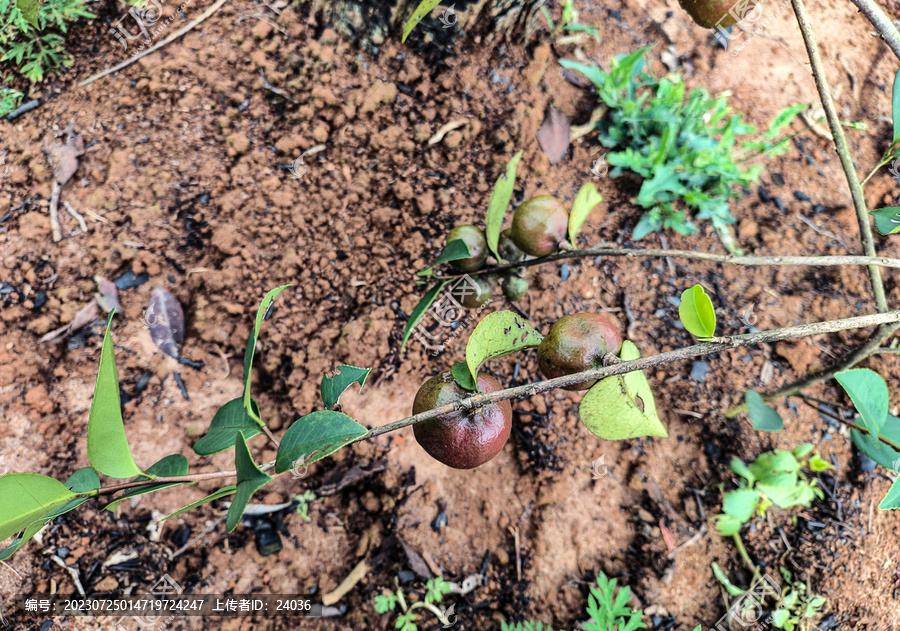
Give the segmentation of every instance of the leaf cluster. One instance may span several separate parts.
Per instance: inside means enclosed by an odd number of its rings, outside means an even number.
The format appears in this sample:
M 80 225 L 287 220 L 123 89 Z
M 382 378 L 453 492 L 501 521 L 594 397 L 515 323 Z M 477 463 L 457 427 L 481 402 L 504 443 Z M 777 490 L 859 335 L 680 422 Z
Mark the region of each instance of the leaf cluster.
M 697 229 L 693 220 L 709 220 L 718 230 L 736 221 L 729 209 L 729 200 L 740 196 L 739 188 L 748 186 L 758 178 L 761 167 L 744 168 L 745 155 L 778 155 L 787 151 L 789 138 L 778 138 L 782 131 L 805 106 L 788 107 L 777 115 L 764 133 L 756 134 L 756 128 L 743 122 L 727 103 L 726 95 L 713 96 L 702 87 L 687 92 L 681 77 L 675 73 L 658 80 L 649 70 L 644 57 L 650 46 L 613 59 L 608 72 L 598 67 L 567 60 L 560 61 L 564 67 L 581 73 L 594 84 L 600 101 L 609 109 L 598 125 L 601 145 L 615 150 L 606 154 L 612 178 L 630 171 L 644 180 L 634 202 L 646 210 L 633 231 L 635 241 L 659 230 L 670 228 L 681 234 L 693 234 Z M 751 134 L 753 138 L 740 141 Z

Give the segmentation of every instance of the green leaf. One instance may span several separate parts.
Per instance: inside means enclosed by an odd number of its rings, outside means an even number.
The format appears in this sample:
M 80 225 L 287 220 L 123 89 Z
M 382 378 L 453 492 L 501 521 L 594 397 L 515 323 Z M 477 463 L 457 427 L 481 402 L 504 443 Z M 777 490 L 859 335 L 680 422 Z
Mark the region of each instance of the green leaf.
M 489 205 L 486 215 L 486 239 L 490 250 L 498 261 L 503 261 L 498 252 L 499 235 L 503 223 L 503 219 L 513 193 L 515 184 L 517 165 L 524 152 L 520 150 L 508 163 L 506 173 L 500 176 L 496 182 L 490 198 Z
M 593 183 L 589 182 L 582 186 L 574 200 L 569 218 L 568 228 L 569 242 L 574 245 L 575 239 L 583 224 L 594 207 L 602 201 L 602 196 L 597 190 Z
M 712 302 L 702 286 L 698 284 L 686 290 L 682 294 L 679 309 L 679 317 L 686 330 L 696 337 L 702 339 L 715 336 L 716 318 Z
M 231 533 L 237 526 L 252 495 L 263 486 L 274 478 L 262 471 L 253 460 L 243 434 L 239 432 L 237 441 L 235 445 L 235 467 L 237 475 L 237 489 L 226 518 L 226 530 Z
M 173 454 L 163 458 L 146 469 L 146 473 L 161 477 L 183 476 L 188 474 L 189 466 L 187 458 L 180 454 Z M 189 482 L 170 482 L 149 485 L 126 490 L 123 495 L 103 507 L 105 510 L 114 511 L 123 500 L 182 484 L 194 484 Z M 139 476 L 136 481 L 152 479 L 147 476 Z
M 27 527 L 24 532 L 7 546 L 0 551 L 0 561 L 4 561 L 10 557 L 23 545 L 31 539 L 46 525 L 47 521 L 41 520 Z
M 727 577 L 721 568 L 717 563 L 713 562 L 711 565 L 715 578 L 719 581 L 730 595 L 735 597 L 742 596 L 745 592 L 745 590 L 741 589 L 733 584 Z
M 875 223 L 877 231 L 882 235 L 888 235 L 896 233 L 900 230 L 900 207 L 887 207 L 869 211 L 875 218 Z
M 900 141 L 900 69 L 896 72 L 892 92 L 892 110 L 893 132 L 893 143 Z
M 774 432 L 783 429 L 784 425 L 783 420 L 775 410 L 766 404 L 760 394 L 752 390 L 748 390 L 745 394 L 745 402 L 747 406 L 749 415 L 754 429 L 760 431 Z
M 451 368 L 451 373 L 454 379 L 459 386 L 466 390 L 472 391 L 476 391 L 477 387 L 468 366 L 465 362 L 455 362 Z
M 218 490 L 208 496 L 196 501 L 173 512 L 160 519 L 159 521 L 164 521 L 170 518 L 181 514 L 205 504 L 209 503 L 215 500 L 235 493 L 237 489 L 237 485 L 229 485 Z
M 900 509 L 900 478 L 896 478 L 888 492 L 879 505 L 879 510 L 891 510 Z
M 438 258 L 432 265 L 425 269 L 417 272 L 417 276 L 432 276 L 434 268 L 442 264 L 458 260 L 470 258 L 471 254 L 466 243 L 463 239 L 455 239 L 446 244 Z
M 442 1 L 440 0 L 422 0 L 404 26 L 404 28 L 401 42 L 404 43 L 410 34 L 419 23 L 425 17 Z
M 771 122 L 767 131 L 766 136 L 770 139 L 774 139 L 780 132 L 783 128 L 791 123 L 799 113 L 808 107 L 804 104 L 799 105 L 790 106 L 783 109 Z
M 276 472 L 280 473 L 321 460 L 344 446 L 353 440 L 367 434 L 367 429 L 345 414 L 332 411 L 316 411 L 298 419 L 286 431 L 280 443 L 276 458 Z
M 791 452 L 796 459 L 801 459 L 813 452 L 815 445 L 811 443 L 804 443 L 794 448 Z
M 796 486 L 801 465 L 791 451 L 781 450 L 763 453 L 750 465 L 750 469 L 759 483 L 787 488 L 792 488 Z
M 451 281 L 444 281 L 435 285 L 429 289 L 412 311 L 402 336 L 400 350 L 402 352 L 410 336 L 438 295 L 445 285 Z
M 46 476 L 30 473 L 11 473 L 0 476 L 0 504 L 3 508 L 0 518 L 0 542 L 39 522 L 42 524 L 46 515 L 76 498 L 76 494 L 59 481 Z
M 834 466 L 829 462 L 824 459 L 817 453 L 810 458 L 808 465 L 810 470 L 817 473 L 825 471 L 830 469 L 834 469 Z
M 739 489 L 726 493 L 723 498 L 723 512 L 742 523 L 749 521 L 753 515 L 758 503 L 760 499 L 760 494 L 756 490 L 750 489 Z
M 715 515 L 716 523 L 716 529 L 719 535 L 724 536 L 728 536 L 736 534 L 739 532 L 744 523 L 731 516 L 724 514 Z
M 87 493 L 91 491 L 99 489 L 101 485 L 96 471 L 91 467 L 85 467 L 78 470 L 74 473 L 64 482 L 64 486 L 76 493 Z M 79 497 L 68 502 L 62 506 L 45 516 L 45 519 L 52 519 L 73 510 L 91 498 L 89 497 Z
M 87 451 L 89 460 L 94 468 L 105 475 L 116 478 L 131 478 L 144 473 L 134 462 L 125 432 L 120 403 L 119 387 L 111 331 L 111 325 L 115 310 L 110 313 L 102 345 L 99 366 L 94 395 L 90 411 L 87 438 Z
M 772 622 L 775 627 L 779 628 L 783 628 L 784 625 L 788 620 L 790 613 L 788 609 L 780 608 L 775 610 L 772 614 Z
M 889 400 L 889 394 L 887 386 L 883 378 L 875 372 L 869 369 L 852 369 L 835 374 L 835 378 L 845 390 L 851 399 L 872 439 L 877 439 L 882 425 L 884 424 L 888 414 Z
M 522 318 L 512 311 L 505 310 L 490 314 L 480 321 L 471 334 L 466 346 L 466 362 L 473 377 L 477 377 L 478 370 L 485 361 L 505 356 L 518 351 L 539 346 L 544 337 Z
M 38 19 L 41 6 L 43 0 L 16 0 L 15 5 L 21 12 L 24 19 L 32 26 L 36 29 L 40 30 Z
M 238 432 L 242 432 L 247 439 L 261 433 L 260 425 L 253 420 L 244 407 L 243 398 L 239 397 L 224 404 L 216 413 L 211 423 L 207 434 L 194 443 L 193 450 L 197 455 L 206 456 L 226 450 L 234 446 L 236 442 Z M 251 399 L 251 405 L 257 417 L 259 417 L 259 409 L 255 400 Z
M 263 320 L 268 309 L 276 297 L 285 289 L 292 285 L 288 284 L 272 290 L 264 297 L 258 309 L 255 322 L 254 328 L 249 337 L 245 353 L 243 374 L 244 384 L 243 406 L 251 418 L 262 427 L 264 424 L 261 420 L 258 411 L 253 408 L 251 404 L 251 400 L 250 385 L 252 373 L 252 366 L 256 345 Z
M 880 440 L 873 440 L 867 435 L 855 429 L 851 429 L 851 440 L 857 448 L 877 463 L 887 469 L 900 472 L 900 452 L 893 449 Z M 887 419 L 880 429 L 880 436 L 894 444 L 900 446 L 900 419 L 888 413 Z
M 347 388 L 353 383 L 358 383 L 361 389 L 364 385 L 367 377 L 372 369 L 363 368 L 347 365 L 339 365 L 337 368 L 337 374 L 333 377 L 323 376 L 320 389 L 325 408 L 330 411 L 338 402 L 340 397 Z
M 634 371 L 621 375 L 616 375 L 602 379 L 589 389 L 583 398 L 579 407 L 579 415 L 586 428 L 597 436 L 607 440 L 620 440 L 647 436 L 668 437 L 667 432 L 657 414 L 655 402 L 652 391 L 643 371 Z M 624 340 L 619 357 L 624 361 L 639 359 L 640 354 L 636 346 L 629 340 Z
M 729 466 L 732 471 L 744 478 L 752 485 L 757 480 L 754 474 L 750 469 L 741 459 L 733 458 L 731 461 Z

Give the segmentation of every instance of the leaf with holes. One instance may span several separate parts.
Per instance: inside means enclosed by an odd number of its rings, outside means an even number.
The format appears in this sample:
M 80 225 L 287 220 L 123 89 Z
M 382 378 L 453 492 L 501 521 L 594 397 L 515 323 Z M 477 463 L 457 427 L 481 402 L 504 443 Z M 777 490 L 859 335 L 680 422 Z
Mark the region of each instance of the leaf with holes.
M 503 261 L 498 252 L 499 237 L 505 213 L 512 197 L 515 185 L 517 165 L 524 152 L 520 151 L 508 163 L 506 173 L 500 176 L 496 182 L 491 195 L 486 216 L 486 239 L 490 250 L 498 261 Z
M 245 439 L 242 433 L 238 433 L 238 437 L 235 446 L 235 468 L 237 475 L 236 493 L 228 512 L 226 520 L 226 530 L 231 533 L 237 526 L 252 495 L 273 478 L 258 467 L 251 455 Z
M 686 330 L 699 339 L 706 339 L 715 335 L 716 317 L 712 302 L 702 286 L 696 284 L 682 293 L 679 309 L 679 317 Z
M 119 387 L 111 331 L 111 324 L 115 312 L 110 313 L 102 346 L 94 395 L 90 411 L 87 438 L 87 453 L 92 466 L 102 474 L 116 478 L 131 478 L 144 473 L 134 462 L 125 432 L 121 409 Z
M 334 377 L 323 376 L 320 389 L 325 408 L 330 411 L 338 403 L 340 397 L 352 383 L 358 383 L 361 389 L 364 385 L 367 378 L 371 371 L 370 369 L 347 365 L 338 365 L 337 372 Z
M 649 383 L 642 371 L 635 371 L 620 375 L 616 375 L 602 379 L 589 389 L 583 398 L 579 407 L 579 414 L 584 425 L 596 436 L 609 440 L 620 440 L 645 436 L 668 437 L 667 432 L 657 414 L 655 402 Z M 624 361 L 639 359 L 640 354 L 636 346 L 629 340 L 624 340 L 619 357 Z
M 281 440 L 276 457 L 276 472 L 281 473 L 302 466 L 310 464 L 328 456 L 357 438 L 366 434 L 367 429 L 345 414 L 333 411 L 315 411 L 295 421 L 288 429 Z
M 749 415 L 754 429 L 760 431 L 774 432 L 783 429 L 784 423 L 778 412 L 766 404 L 760 394 L 752 390 L 748 390 L 745 394 L 745 402 L 747 406 Z
M 261 302 L 257 312 L 254 327 L 250 334 L 245 352 L 244 360 L 243 375 L 244 386 L 243 403 L 244 408 L 253 420 L 262 427 L 264 424 L 260 419 L 259 413 L 251 405 L 251 398 L 250 385 L 252 373 L 252 365 L 254 357 L 256 345 L 264 317 L 271 304 L 280 293 L 292 285 L 285 285 L 270 291 Z
M 585 221 L 590 213 L 602 200 L 602 196 L 597 190 L 593 183 L 589 182 L 581 187 L 573 202 L 571 212 L 569 216 L 568 230 L 569 242 L 574 245 L 576 237 Z
M 544 336 L 520 316 L 511 311 L 505 310 L 490 314 L 480 321 L 472 333 L 466 345 L 466 362 L 474 381 L 482 364 L 486 361 L 505 356 L 518 351 L 539 346 Z
M 852 369 L 835 374 L 835 378 L 845 390 L 856 408 L 865 426 L 873 440 L 877 439 L 881 428 L 888 416 L 889 394 L 887 386 L 883 378 L 875 372 L 869 369 Z

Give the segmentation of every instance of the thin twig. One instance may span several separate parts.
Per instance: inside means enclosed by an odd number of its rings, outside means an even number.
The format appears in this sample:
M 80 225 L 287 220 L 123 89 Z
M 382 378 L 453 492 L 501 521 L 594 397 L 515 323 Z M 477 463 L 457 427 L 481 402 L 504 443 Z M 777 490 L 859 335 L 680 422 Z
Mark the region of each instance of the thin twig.
M 140 59 L 160 49 L 179 38 L 200 24 L 212 15 L 228 1 L 226 0 L 217 0 L 217 2 L 210 7 L 199 16 L 177 31 L 157 44 L 118 64 L 112 67 L 95 74 L 78 84 L 79 87 L 83 87 L 97 80 L 126 68 Z
M 813 75 L 849 188 L 856 213 L 865 254 L 875 258 L 876 253 L 870 220 L 863 192 L 837 112 L 828 85 L 824 67 L 803 0 L 791 0 L 800 30 L 802 34 L 809 58 Z M 889 310 L 880 271 L 877 266 L 869 265 L 869 273 L 876 304 L 881 313 Z
M 894 53 L 900 60 L 900 33 L 891 20 L 874 0 L 851 0 L 876 29 L 881 37 Z
M 768 256 L 741 256 L 692 251 L 663 249 L 626 249 L 602 247 L 591 249 L 569 250 L 545 257 L 530 259 L 519 262 L 486 267 L 476 272 L 469 272 L 468 276 L 477 276 L 502 272 L 507 270 L 533 266 L 556 261 L 577 258 L 615 257 L 634 258 L 656 258 L 669 257 L 743 266 L 870 266 L 900 268 L 900 260 L 886 257 L 853 255 L 847 256 L 794 256 L 790 255 Z M 467 276 L 461 273 L 433 277 L 433 281 L 451 280 Z
M 67 200 L 64 204 L 67 211 L 78 222 L 79 226 L 83 232 L 87 233 L 88 229 L 87 225 L 82 215 L 76 211 Z
M 58 215 L 58 209 L 62 185 L 54 179 L 53 187 L 49 204 L 49 214 L 53 241 L 57 242 L 61 241 L 62 237 L 61 227 Z

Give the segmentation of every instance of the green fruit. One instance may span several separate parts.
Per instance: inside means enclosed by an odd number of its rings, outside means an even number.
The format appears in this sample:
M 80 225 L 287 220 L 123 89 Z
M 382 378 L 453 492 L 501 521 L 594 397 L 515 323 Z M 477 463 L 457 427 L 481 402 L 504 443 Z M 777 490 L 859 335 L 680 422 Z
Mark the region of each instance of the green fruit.
M 537 357 L 540 369 L 545 378 L 550 379 L 602 367 L 604 356 L 609 353 L 617 355 L 622 347 L 622 339 L 612 322 L 602 314 L 580 313 L 562 317 L 552 327 L 538 348 Z M 581 383 L 566 387 L 567 390 L 582 390 L 590 388 L 597 381 Z
M 459 469 L 469 469 L 477 467 L 492 459 L 500 452 L 507 441 L 511 430 L 512 410 L 508 400 L 486 405 L 467 413 L 456 411 L 413 425 L 416 440 L 430 456 L 448 466 Z M 420 387 L 413 404 L 413 415 L 438 407 L 456 402 L 472 394 L 459 386 L 449 371 L 431 378 Z M 476 380 L 479 390 L 485 393 L 500 390 L 502 386 L 497 379 L 481 372 Z
M 526 254 L 536 257 L 548 256 L 558 250 L 559 243 L 565 239 L 568 226 L 568 212 L 553 196 L 543 195 L 526 200 L 515 211 L 510 231 L 510 237 L 517 247 Z
M 506 298 L 512 302 L 516 302 L 524 297 L 529 287 L 528 279 L 512 274 L 502 279 L 501 283 L 501 287 Z
M 477 309 L 487 304 L 492 298 L 497 287 L 497 279 L 495 275 L 491 275 L 486 277 L 482 276 L 468 277 L 463 278 L 455 282 L 451 287 L 451 293 L 452 297 L 465 307 L 469 309 Z
M 466 244 L 470 253 L 471 257 L 450 262 L 451 266 L 459 271 L 466 272 L 474 272 L 481 268 L 485 263 L 488 253 L 488 249 L 485 235 L 482 230 L 473 225 L 460 225 L 452 229 L 446 236 L 446 243 L 459 239 L 463 240 Z
M 756 6 L 756 0 L 679 0 L 682 7 L 697 24 L 705 28 L 712 28 L 719 27 L 726 28 L 734 25 L 746 16 L 749 12 L 754 10 Z
M 518 263 L 526 258 L 526 254 L 519 249 L 512 240 L 509 234 L 511 230 L 505 229 L 499 234 L 498 248 L 498 252 L 504 261 L 511 263 Z

